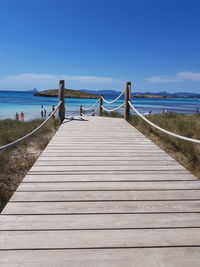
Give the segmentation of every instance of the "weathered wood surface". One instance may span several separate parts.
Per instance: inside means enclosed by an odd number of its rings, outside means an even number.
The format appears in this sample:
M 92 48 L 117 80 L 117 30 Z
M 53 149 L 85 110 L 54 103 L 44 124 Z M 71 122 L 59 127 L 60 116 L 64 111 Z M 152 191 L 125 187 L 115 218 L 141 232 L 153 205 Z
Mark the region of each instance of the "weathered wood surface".
M 7 267 L 20 266 L 60 266 L 75 267 L 79 266 L 90 267 L 123 267 L 121 266 L 130 267 L 136 266 L 143 267 L 156 267 L 154 266 L 172 267 L 176 266 L 180 267 L 199 267 L 200 257 L 200 247 L 169 247 L 161 248 L 138 248 L 114 249 L 116 248 L 108 249 L 80 249 L 66 250 L 60 249 L 52 250 L 21 250 L 15 251 L 11 250 L 0 252 L 1 264 Z M 17 257 L 15 256 L 17 251 Z
M 163 266 L 167 267 L 176 266 L 199 266 L 200 258 L 200 182 L 187 170 L 149 140 L 122 119 L 117 119 L 97 117 L 85 117 L 65 121 L 24 179 L 4 209 L 0 217 L 0 266 L 107 266 L 111 267 L 118 266 Z

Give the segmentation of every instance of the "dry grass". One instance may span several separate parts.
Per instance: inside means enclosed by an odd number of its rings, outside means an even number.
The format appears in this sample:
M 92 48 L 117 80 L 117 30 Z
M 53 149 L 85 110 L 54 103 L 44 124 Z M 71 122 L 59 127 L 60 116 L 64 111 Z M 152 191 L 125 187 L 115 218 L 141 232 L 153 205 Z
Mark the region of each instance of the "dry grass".
M 147 123 L 139 117 L 135 115 L 131 115 L 129 122 L 136 128 L 155 143 L 169 154 L 200 179 L 200 145 L 178 139 L 179 138 L 172 137 L 152 127 Z M 148 115 L 148 119 L 157 125 L 174 133 L 200 140 L 200 114 L 195 114 L 191 115 L 185 114 L 177 114 L 167 113 L 165 114 L 157 114 L 149 116 Z M 116 112 L 111 114 L 108 116 L 117 117 L 124 117 Z
M 18 186 L 20 182 L 24 177 L 42 151 L 46 146 L 54 134 L 59 125 L 58 119 L 53 121 L 49 121 L 35 136 L 28 139 L 24 142 L 16 146 L 11 149 L 4 151 L 0 151 L 0 212 L 2 209 Z M 0 146 L 11 142 L 21 137 L 30 132 L 34 129 L 41 124 L 41 120 L 36 120 L 25 122 L 18 121 L 12 120 L 0 120 Z

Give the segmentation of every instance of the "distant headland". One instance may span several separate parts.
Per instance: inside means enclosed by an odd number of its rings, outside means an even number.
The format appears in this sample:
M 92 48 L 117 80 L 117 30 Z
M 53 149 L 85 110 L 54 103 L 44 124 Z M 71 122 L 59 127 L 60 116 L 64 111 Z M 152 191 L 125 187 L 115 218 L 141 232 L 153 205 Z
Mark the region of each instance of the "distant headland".
M 32 93 L 38 93 L 38 90 L 35 88 L 31 90 L 27 90 L 27 92 Z
M 196 93 L 184 92 L 180 92 L 170 93 L 165 91 L 157 92 L 153 92 L 145 91 L 147 92 L 135 91 L 133 88 L 132 93 L 132 97 L 141 98 L 200 98 L 200 94 Z M 91 90 L 80 90 L 80 91 L 89 93 L 93 93 L 99 95 L 103 94 L 102 95 L 111 97 L 116 97 L 118 96 L 120 92 L 119 91 L 111 90 L 97 90 L 99 91 Z
M 106 97 L 116 97 L 118 96 L 120 92 L 113 90 L 97 90 L 99 91 L 92 90 L 88 90 L 82 89 L 78 90 L 70 89 L 65 89 L 65 97 L 68 98 L 74 98 L 93 99 L 97 99 L 99 95 L 103 95 Z M 140 92 L 136 91 L 138 92 L 132 92 L 132 97 L 137 98 L 200 98 L 200 94 L 195 93 L 183 92 L 169 93 L 165 91 L 161 92 L 155 92 L 157 93 L 151 92 Z M 34 93 L 34 96 L 58 97 L 58 89 L 51 89 L 43 91 L 38 92 L 37 89 L 35 89 L 30 91 Z
M 133 94 L 134 97 L 139 98 L 200 98 L 200 94 L 197 93 L 183 92 L 169 93 L 165 91 L 161 92 L 155 92 L 157 93 L 149 92 L 144 92 L 146 93 L 138 92 Z
M 96 99 L 99 97 L 95 94 L 94 94 L 77 90 L 67 89 L 66 88 L 64 92 L 65 98 L 75 98 L 92 99 Z M 34 96 L 38 96 L 51 97 L 58 97 L 58 89 L 50 89 L 43 91 L 34 93 Z

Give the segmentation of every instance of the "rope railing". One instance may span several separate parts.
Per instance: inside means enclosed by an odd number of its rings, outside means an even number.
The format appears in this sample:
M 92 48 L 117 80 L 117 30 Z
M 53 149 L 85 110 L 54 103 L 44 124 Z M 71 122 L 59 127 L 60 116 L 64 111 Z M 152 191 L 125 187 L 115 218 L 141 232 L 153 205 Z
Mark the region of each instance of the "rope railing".
M 163 132 L 169 135 L 180 139 L 183 140 L 195 143 L 200 144 L 200 140 L 195 139 L 187 137 L 173 133 L 165 129 L 164 129 L 153 123 L 145 117 L 136 109 L 135 108 L 129 100 L 128 102 L 130 106 L 135 112 L 135 113 L 139 116 L 150 125 L 159 130 L 162 132 Z
M 99 98 L 93 105 L 88 108 L 87 109 L 82 106 L 82 108 L 84 111 L 88 111 L 95 107 L 98 103 L 99 102 Z
M 111 104 L 115 102 L 120 99 L 123 94 L 124 94 L 125 90 L 125 88 L 119 95 L 118 97 L 111 101 L 108 101 L 102 96 L 103 101 L 108 104 Z
M 86 115 L 88 116 L 94 116 L 97 111 L 98 111 L 99 107 L 97 107 L 96 110 L 95 110 L 90 113 Z
M 106 108 L 102 105 L 101 104 L 102 109 L 108 112 L 113 112 L 119 109 L 125 105 L 125 103 L 123 103 L 117 107 L 113 109 L 108 109 Z
M 98 100 L 91 106 L 88 108 L 84 108 L 81 104 L 80 109 L 80 116 L 86 115 L 94 115 L 94 114 L 98 109 L 99 111 L 99 116 L 103 116 L 103 110 L 107 112 L 113 112 L 123 107 L 124 105 L 124 117 L 127 121 L 129 118 L 129 111 L 130 107 L 129 106 L 128 101 L 131 100 L 131 82 L 126 82 L 126 84 L 125 88 L 114 100 L 110 101 L 106 100 L 103 96 L 104 95 L 100 95 Z M 123 94 L 125 95 L 123 103 L 116 107 L 117 108 L 109 109 L 103 105 L 104 103 L 111 104 L 112 104 L 121 98 Z M 87 111 L 90 110 L 93 109 L 93 111 L 89 114 L 84 114 L 86 110 Z M 94 108 L 97 104 L 97 103 L 99 104 L 97 109 L 95 111 Z
M 53 112 L 51 114 L 48 118 L 35 129 L 33 131 L 26 135 L 8 144 L 1 146 L 0 147 L 0 151 L 8 149 L 16 145 L 25 140 L 33 135 L 47 123 L 52 117 L 56 112 L 60 106 L 62 102 L 63 101 L 60 101 Z

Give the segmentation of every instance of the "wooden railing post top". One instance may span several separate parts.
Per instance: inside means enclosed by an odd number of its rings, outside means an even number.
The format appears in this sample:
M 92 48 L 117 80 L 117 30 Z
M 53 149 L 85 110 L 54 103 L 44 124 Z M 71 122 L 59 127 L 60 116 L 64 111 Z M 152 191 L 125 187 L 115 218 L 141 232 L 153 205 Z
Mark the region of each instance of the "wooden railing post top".
M 61 124 L 64 121 L 65 117 L 65 94 L 64 96 L 65 84 L 64 86 L 65 81 L 63 80 L 59 80 L 59 101 L 62 101 L 60 106 L 59 109 L 59 113 L 58 111 L 60 122 Z
M 128 103 L 131 98 L 131 82 L 129 81 L 130 82 L 126 82 L 125 95 L 125 103 L 124 116 L 125 120 L 127 120 L 128 121 L 130 117 L 130 110 L 129 103 Z
M 103 104 L 103 97 L 102 99 L 103 95 L 101 95 L 103 94 L 99 95 L 99 116 L 102 116 L 103 114 L 102 106 Z
M 81 104 L 80 109 L 80 116 L 84 115 L 83 114 L 83 106 Z
M 59 80 L 59 84 L 62 85 L 64 85 L 65 81 L 63 80 Z

